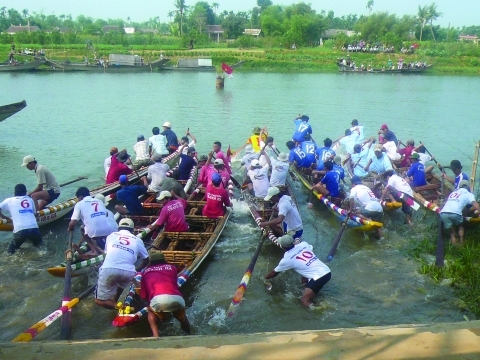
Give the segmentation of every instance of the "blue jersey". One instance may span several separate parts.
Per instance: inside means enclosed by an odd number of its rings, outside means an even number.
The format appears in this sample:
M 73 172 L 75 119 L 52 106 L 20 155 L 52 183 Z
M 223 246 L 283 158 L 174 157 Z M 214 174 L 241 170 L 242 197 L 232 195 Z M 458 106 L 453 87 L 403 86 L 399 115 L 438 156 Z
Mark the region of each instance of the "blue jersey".
M 343 167 L 336 164 L 334 164 L 333 167 L 332 171 L 337 172 L 339 175 L 339 179 L 342 180 L 343 180 L 345 176 L 345 172 Z
M 293 148 L 295 149 L 290 150 L 289 157 L 289 162 L 296 162 L 298 166 L 308 168 L 310 167 L 312 163 L 309 160 L 307 156 L 302 150 L 300 147 Z
M 312 129 L 309 123 L 300 119 L 296 119 L 298 120 L 294 120 L 295 127 L 295 131 L 292 137 L 293 140 L 297 142 L 303 142 L 304 140 L 304 136 L 308 134 L 312 134 Z
M 320 183 L 324 184 L 332 197 L 337 197 L 339 196 L 340 178 L 338 173 L 334 171 L 328 171 L 322 179 Z
M 326 161 L 334 158 L 336 154 L 334 150 L 333 150 L 329 147 L 321 147 L 323 148 L 318 148 L 316 151 L 317 157 L 318 159 L 317 170 L 324 170 L 324 162 Z
M 311 141 L 305 141 L 301 143 L 301 148 L 304 153 L 305 153 L 307 158 L 311 165 L 312 164 L 316 162 L 315 150 L 316 152 L 317 147 L 315 143 Z
M 124 203 L 128 211 L 128 215 L 143 215 L 143 207 L 138 197 L 146 193 L 148 189 L 144 186 L 136 185 L 130 185 L 125 187 L 124 187 L 116 193 L 116 197 L 118 201 Z
M 424 165 L 417 161 L 417 162 L 413 163 L 409 169 L 406 176 L 413 177 L 413 180 L 411 185 L 415 187 L 427 185 L 426 179 L 425 176 L 425 170 Z
M 455 184 L 455 190 L 458 190 L 459 182 L 463 180 L 469 180 L 468 176 L 464 173 L 462 172 L 457 176 L 455 177 L 455 181 L 454 186 Z

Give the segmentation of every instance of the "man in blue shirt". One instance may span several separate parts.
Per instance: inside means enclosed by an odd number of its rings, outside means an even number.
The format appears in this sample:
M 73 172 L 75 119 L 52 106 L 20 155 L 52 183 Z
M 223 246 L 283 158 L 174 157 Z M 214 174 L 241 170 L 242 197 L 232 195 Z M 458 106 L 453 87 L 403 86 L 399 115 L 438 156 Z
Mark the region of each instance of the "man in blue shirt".
M 169 152 L 172 153 L 176 151 L 178 149 L 179 145 L 178 139 L 176 134 L 171 129 L 171 123 L 167 121 L 163 125 L 163 127 L 164 131 L 160 134 L 165 136 L 167 140 L 167 144 L 166 146 Z
M 317 160 L 318 158 L 317 166 L 317 170 L 319 171 L 323 171 L 324 169 L 324 162 L 330 160 L 334 158 L 336 154 L 334 150 L 331 149 L 332 141 L 329 137 L 324 140 L 324 147 L 316 149 Z
M 116 197 L 119 202 L 123 202 L 126 206 L 118 205 L 114 206 L 116 211 L 123 215 L 143 215 L 143 209 L 142 204 L 138 198 L 140 196 L 145 194 L 148 190 L 147 186 L 133 185 L 129 185 L 127 176 L 122 174 L 119 178 L 119 184 L 123 188 L 116 192 Z M 141 179 L 145 184 L 146 178 L 144 175 Z
M 450 182 L 455 185 L 455 190 L 458 190 L 460 181 L 465 180 L 469 181 L 469 179 L 466 173 L 462 172 L 462 166 L 459 160 L 452 160 L 450 166 L 451 169 L 455 176 L 455 180 L 445 175 L 445 178 Z
M 425 170 L 424 165 L 419 162 L 419 153 L 415 153 L 410 156 L 410 159 L 412 163 L 412 164 L 406 174 L 410 179 L 409 183 L 410 183 L 411 186 L 416 187 L 427 185 L 426 179 L 425 176 Z
M 322 178 L 321 182 L 313 186 L 312 186 L 311 190 L 315 190 L 325 196 L 339 197 L 340 193 L 340 177 L 338 172 L 332 170 L 334 165 L 333 161 L 328 161 L 324 163 L 324 167 L 326 172 L 325 176 Z
M 306 157 L 311 164 L 310 166 L 317 163 L 316 162 L 317 160 L 315 155 L 316 153 L 317 148 L 316 144 L 312 141 L 310 135 L 306 134 L 308 135 L 305 135 L 304 140 L 300 145 L 302 150 L 306 155 Z
M 300 146 L 295 144 L 293 141 L 288 141 L 286 144 L 287 148 L 290 150 L 289 155 L 289 162 L 290 164 L 294 164 L 294 163 L 298 166 L 304 168 L 309 168 L 313 164 L 312 163 L 307 156 L 302 150 Z
M 308 134 L 308 135 L 312 134 L 312 129 L 309 123 L 308 124 L 309 118 L 309 117 L 305 115 L 304 115 L 297 117 L 294 121 L 295 127 L 295 131 L 292 137 L 293 141 L 298 142 L 303 142 L 304 140 L 304 136 Z
M 181 162 L 180 163 L 178 169 L 175 173 L 173 177 L 178 180 L 188 180 L 190 177 L 190 173 L 193 167 L 197 165 L 197 163 L 194 157 L 196 153 L 196 152 L 195 148 L 191 147 L 189 147 L 186 155 L 182 153 L 180 155 Z

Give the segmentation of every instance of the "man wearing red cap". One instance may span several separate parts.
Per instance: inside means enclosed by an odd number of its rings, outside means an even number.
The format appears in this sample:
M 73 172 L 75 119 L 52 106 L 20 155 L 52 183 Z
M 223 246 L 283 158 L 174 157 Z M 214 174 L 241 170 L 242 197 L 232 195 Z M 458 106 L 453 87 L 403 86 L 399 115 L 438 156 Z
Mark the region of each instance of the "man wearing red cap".
M 387 133 L 388 131 L 388 136 L 390 139 L 390 141 L 394 141 L 394 142 L 398 147 L 398 141 L 396 135 L 390 130 L 386 124 L 383 124 L 380 129 L 378 133 L 379 137 L 379 143 L 384 143 L 386 138 Z

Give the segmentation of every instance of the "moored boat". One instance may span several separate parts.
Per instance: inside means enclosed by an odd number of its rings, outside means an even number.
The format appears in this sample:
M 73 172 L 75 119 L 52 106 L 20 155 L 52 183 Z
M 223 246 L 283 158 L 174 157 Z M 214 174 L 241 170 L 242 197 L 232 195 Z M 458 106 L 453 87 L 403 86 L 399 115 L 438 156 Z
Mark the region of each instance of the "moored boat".
M 13 115 L 21 110 L 27 106 L 26 102 L 24 99 L 23 101 L 6 105 L 0 106 L 0 122 Z
M 45 63 L 45 59 L 41 58 L 35 58 L 31 61 L 24 60 L 26 61 L 11 64 L 7 62 L 8 63 L 4 63 L 0 64 L 0 72 L 9 72 L 28 71 L 33 70 L 39 67 Z
M 337 63 L 338 68 L 339 72 L 366 74 L 376 73 L 379 74 L 411 74 L 422 73 L 431 68 L 433 65 L 427 65 L 420 67 L 402 67 L 401 69 L 375 68 L 369 68 L 367 67 L 362 69 L 358 67 L 354 67 L 346 66 L 340 63 Z

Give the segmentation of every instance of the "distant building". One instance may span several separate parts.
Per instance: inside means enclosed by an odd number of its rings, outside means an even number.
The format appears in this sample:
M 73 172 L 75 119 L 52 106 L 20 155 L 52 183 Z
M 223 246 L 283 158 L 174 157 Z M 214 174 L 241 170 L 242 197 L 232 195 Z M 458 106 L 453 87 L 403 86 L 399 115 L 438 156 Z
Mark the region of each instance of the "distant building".
M 159 30 L 155 28 L 142 28 L 137 30 L 142 33 L 146 33 L 159 34 Z
M 74 30 L 68 27 L 56 27 L 51 30 L 53 31 L 57 31 L 63 34 L 68 33 L 73 33 L 74 31 Z
M 107 25 L 103 26 L 102 31 L 103 33 L 114 32 L 118 32 L 122 29 L 118 26 Z
M 12 35 L 16 34 L 20 32 L 36 32 L 40 31 L 40 28 L 37 26 L 33 25 L 29 25 L 29 24 L 24 26 L 20 25 L 16 26 L 12 24 L 6 31 L 8 34 Z
M 333 38 L 334 37 L 342 33 L 349 37 L 356 36 L 354 35 L 359 35 L 361 34 L 350 30 L 338 29 L 328 29 L 323 32 L 321 37 L 327 39 Z
M 474 44 L 478 44 L 478 40 L 479 40 L 478 36 L 474 35 L 460 35 L 459 37 L 459 41 L 470 41 L 474 43 Z
M 260 36 L 261 30 L 262 29 L 245 29 L 243 33 L 243 34 L 248 35 L 250 35 L 258 38 L 259 34 Z
M 123 29 L 126 35 L 127 34 L 134 34 L 136 30 L 135 27 L 124 27 Z
M 223 38 L 224 31 L 221 25 L 206 25 L 206 32 L 209 36 L 212 39 L 217 41 L 217 43 L 220 42 L 220 39 Z

